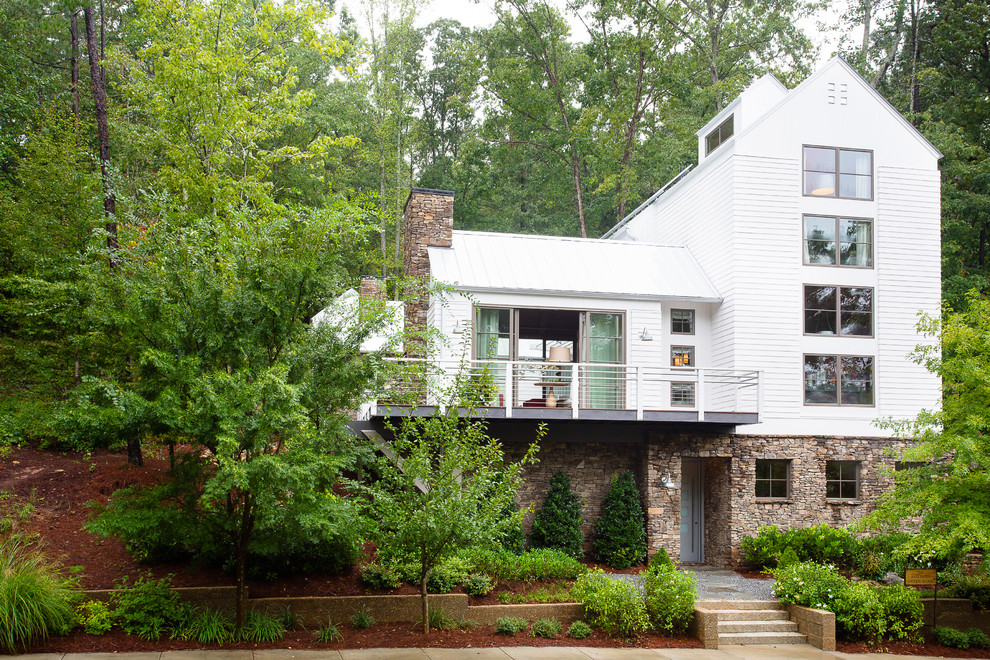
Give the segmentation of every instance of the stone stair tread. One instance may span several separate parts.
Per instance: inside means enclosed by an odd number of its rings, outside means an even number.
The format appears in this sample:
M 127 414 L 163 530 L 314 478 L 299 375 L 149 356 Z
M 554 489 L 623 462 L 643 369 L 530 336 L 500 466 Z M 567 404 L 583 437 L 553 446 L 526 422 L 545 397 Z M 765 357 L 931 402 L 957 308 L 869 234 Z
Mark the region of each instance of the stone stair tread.
M 785 621 L 789 620 L 789 616 L 787 612 L 782 610 L 712 610 L 717 614 L 719 621 Z
M 778 620 L 774 621 L 718 621 L 718 630 L 721 635 L 722 632 L 729 633 L 766 632 L 797 632 L 798 628 L 797 623 L 787 620 Z
M 725 645 L 754 645 L 791 644 L 806 643 L 806 635 L 794 632 L 776 632 L 774 633 L 720 633 L 718 637 L 720 646 Z
M 696 602 L 696 606 L 706 609 L 715 610 L 735 610 L 739 611 L 760 610 L 784 610 L 778 601 L 760 601 L 738 600 L 700 600 Z

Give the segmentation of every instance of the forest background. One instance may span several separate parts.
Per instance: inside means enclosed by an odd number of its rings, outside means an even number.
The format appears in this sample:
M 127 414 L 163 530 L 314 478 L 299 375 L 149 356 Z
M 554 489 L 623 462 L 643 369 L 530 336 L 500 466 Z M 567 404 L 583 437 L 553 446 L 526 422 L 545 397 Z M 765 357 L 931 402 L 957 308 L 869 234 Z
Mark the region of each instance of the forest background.
M 490 26 L 468 27 L 447 19 L 418 28 L 416 0 L 371 0 L 346 6 L 318 0 L 271 3 L 255 0 L 131 0 L 6 0 L 0 10 L 0 442 L 32 440 L 72 447 L 80 434 L 79 417 L 58 418 L 65 400 L 116 408 L 113 421 L 89 414 L 86 432 L 112 444 L 135 430 L 138 416 L 105 381 L 140 382 L 137 348 L 154 341 L 144 323 L 152 290 L 107 290 L 107 282 L 143 271 L 146 283 L 168 279 L 145 268 L 163 267 L 175 283 L 190 281 L 193 272 L 166 265 L 187 258 L 193 245 L 200 270 L 229 258 L 222 245 L 238 245 L 266 226 L 267 258 L 230 267 L 291 274 L 299 303 L 283 314 L 305 322 L 362 274 L 397 275 L 401 269 L 401 209 L 411 186 L 454 190 L 457 199 L 456 228 L 598 237 L 697 158 L 695 132 L 758 76 L 771 72 L 790 87 L 804 79 L 827 50 L 835 49 L 942 151 L 943 298 L 958 312 L 967 309 L 969 290 L 986 291 L 990 182 L 990 10 L 984 2 L 960 0 L 851 0 L 839 4 L 801 0 L 594 0 L 563 5 L 535 0 L 496 0 Z M 276 257 L 294 222 L 319 228 L 320 254 L 306 253 L 316 275 L 288 273 L 295 251 Z M 825 46 L 799 27 L 827 15 L 844 40 Z M 178 332 L 175 318 L 199 312 L 178 302 L 158 317 L 160 333 Z M 203 299 L 222 299 L 239 278 L 212 282 Z M 200 336 L 221 332 L 204 321 Z

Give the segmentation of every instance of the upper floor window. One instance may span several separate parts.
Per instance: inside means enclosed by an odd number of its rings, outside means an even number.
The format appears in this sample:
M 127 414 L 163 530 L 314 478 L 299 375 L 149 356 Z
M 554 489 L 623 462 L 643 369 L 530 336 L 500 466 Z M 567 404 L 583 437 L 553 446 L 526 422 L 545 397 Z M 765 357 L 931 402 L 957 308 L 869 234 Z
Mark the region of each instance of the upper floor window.
M 690 367 L 694 366 L 694 347 L 690 346 L 671 346 L 671 364 L 675 367 Z
M 728 118 L 706 136 L 706 156 L 712 152 L 734 134 L 734 126 L 733 115 L 730 115 Z
M 804 373 L 805 379 L 804 404 L 874 406 L 873 356 L 806 355 L 804 359 Z
M 803 263 L 811 265 L 833 265 L 857 267 L 873 267 L 872 250 L 873 246 L 872 227 L 873 223 L 871 219 L 804 215 L 804 226 Z
M 825 147 L 817 147 L 805 146 L 804 151 L 804 178 L 803 189 L 805 195 L 824 197 L 833 197 L 855 199 L 873 199 L 873 164 L 871 151 Z
M 695 310 L 685 310 L 675 309 L 671 311 L 671 334 L 695 334 Z
M 845 287 L 810 285 L 804 285 L 805 334 L 857 336 L 872 336 L 872 305 L 873 289 L 865 287 Z

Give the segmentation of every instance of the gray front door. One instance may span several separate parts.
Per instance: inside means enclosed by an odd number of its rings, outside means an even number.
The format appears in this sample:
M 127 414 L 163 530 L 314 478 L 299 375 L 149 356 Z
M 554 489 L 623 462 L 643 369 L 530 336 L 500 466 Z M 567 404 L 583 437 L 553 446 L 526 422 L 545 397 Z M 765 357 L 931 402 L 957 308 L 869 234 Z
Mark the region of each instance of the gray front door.
M 703 542 L 704 538 L 703 504 L 704 500 L 703 485 L 703 471 L 701 461 L 696 459 L 682 459 L 681 473 L 680 534 L 680 562 L 704 562 Z

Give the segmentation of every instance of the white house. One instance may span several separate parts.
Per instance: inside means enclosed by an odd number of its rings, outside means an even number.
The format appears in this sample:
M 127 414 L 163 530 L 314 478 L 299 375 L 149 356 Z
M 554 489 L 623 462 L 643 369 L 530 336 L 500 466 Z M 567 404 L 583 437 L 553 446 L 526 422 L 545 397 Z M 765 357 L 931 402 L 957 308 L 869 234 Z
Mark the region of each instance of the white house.
M 538 469 L 530 473 L 521 498 L 539 501 L 554 470 L 565 468 L 586 500 L 585 520 L 593 523 L 613 473 L 632 468 L 643 492 L 652 549 L 664 546 L 680 560 L 723 564 L 738 560 L 739 539 L 763 524 L 842 524 L 861 515 L 886 485 L 901 441 L 873 423 L 880 417 L 906 418 L 939 404 L 939 381 L 907 357 L 921 340 L 914 330 L 918 312 L 938 313 L 940 298 L 939 152 L 841 59 L 833 59 L 792 91 L 768 75 L 753 84 L 699 132 L 699 165 L 681 174 L 599 240 L 453 231 L 453 193 L 415 189 L 406 205 L 406 273 L 450 284 L 456 294 L 419 301 L 407 308 L 407 323 L 436 327 L 448 342 L 429 355 L 438 372 L 452 373 L 467 361 L 473 374 L 488 379 L 478 409 L 511 453 L 530 437 L 537 420 L 551 424 Z M 378 406 L 371 419 L 429 412 L 429 399 L 422 407 Z

